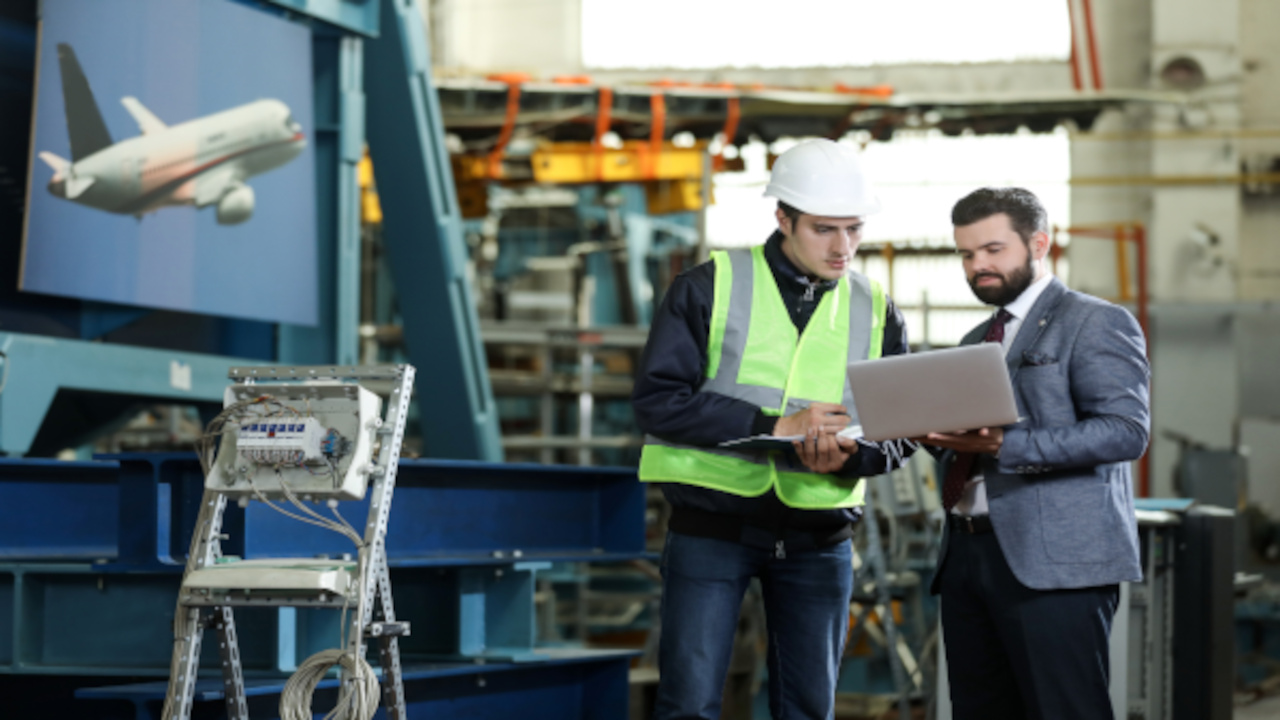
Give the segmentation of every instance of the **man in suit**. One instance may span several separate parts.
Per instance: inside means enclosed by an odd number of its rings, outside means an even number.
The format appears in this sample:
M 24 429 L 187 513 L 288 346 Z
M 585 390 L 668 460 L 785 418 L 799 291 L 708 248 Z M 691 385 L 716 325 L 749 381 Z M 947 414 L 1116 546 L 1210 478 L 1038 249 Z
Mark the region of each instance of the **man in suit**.
M 1144 454 L 1149 438 L 1149 368 L 1142 329 L 1126 309 L 1068 289 L 1045 268 L 1050 244 L 1045 210 L 1033 194 L 1020 188 L 982 188 L 961 199 L 953 208 L 954 239 L 973 293 L 999 312 L 967 334 L 961 343 L 998 342 L 1004 347 L 1020 419 L 1015 424 L 960 433 L 931 433 L 924 441 L 941 449 L 944 505 L 948 516 L 932 592 L 939 593 L 954 719 L 1043 718 L 1110 719 L 1108 638 L 1122 582 L 1142 579 L 1129 464 Z

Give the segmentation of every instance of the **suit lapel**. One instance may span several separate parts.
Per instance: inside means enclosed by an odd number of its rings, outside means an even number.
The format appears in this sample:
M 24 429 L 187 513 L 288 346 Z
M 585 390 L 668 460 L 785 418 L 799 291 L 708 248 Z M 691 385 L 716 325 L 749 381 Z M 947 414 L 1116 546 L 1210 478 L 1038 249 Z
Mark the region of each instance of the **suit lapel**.
M 1035 302 L 1020 326 L 1017 334 L 1006 356 L 1006 361 L 1011 378 L 1015 376 L 1022 364 L 1024 352 L 1031 348 L 1050 322 L 1058 304 L 1066 294 L 1066 288 L 1058 278 L 1054 277 Z

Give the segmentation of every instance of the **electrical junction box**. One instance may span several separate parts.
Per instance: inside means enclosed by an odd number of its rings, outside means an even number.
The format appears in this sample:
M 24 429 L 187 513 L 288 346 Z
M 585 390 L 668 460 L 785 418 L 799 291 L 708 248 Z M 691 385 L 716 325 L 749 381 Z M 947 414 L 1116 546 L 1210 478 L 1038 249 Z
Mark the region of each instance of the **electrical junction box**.
M 301 382 L 236 384 L 226 388 L 223 407 L 233 409 L 222 430 L 218 452 L 206 480 L 206 487 L 231 497 L 282 499 L 292 495 L 303 500 L 359 500 L 365 495 L 371 474 L 387 471 L 373 465 L 382 437 L 381 396 L 359 384 L 332 380 L 317 380 Z

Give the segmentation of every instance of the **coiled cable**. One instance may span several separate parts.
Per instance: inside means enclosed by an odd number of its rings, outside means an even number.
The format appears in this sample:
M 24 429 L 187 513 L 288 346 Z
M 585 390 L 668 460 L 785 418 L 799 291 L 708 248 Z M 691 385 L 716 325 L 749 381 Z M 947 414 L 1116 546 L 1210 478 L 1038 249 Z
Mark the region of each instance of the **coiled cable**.
M 374 716 L 379 704 L 379 684 L 372 668 L 364 658 L 356 658 L 348 651 L 336 648 L 321 651 L 306 659 L 288 680 L 280 697 L 279 709 L 281 720 L 312 720 L 312 697 L 317 686 L 333 665 L 340 665 L 349 681 L 341 683 L 337 702 L 334 708 L 324 716 L 324 720 L 368 720 Z

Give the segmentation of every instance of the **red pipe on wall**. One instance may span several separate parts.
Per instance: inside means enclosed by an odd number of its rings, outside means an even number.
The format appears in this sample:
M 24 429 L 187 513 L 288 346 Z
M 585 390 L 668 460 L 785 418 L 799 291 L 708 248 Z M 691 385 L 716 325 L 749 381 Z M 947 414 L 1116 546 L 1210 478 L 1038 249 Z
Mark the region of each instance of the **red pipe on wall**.
M 1070 64 L 1074 89 L 1078 91 L 1082 89 L 1082 81 L 1079 64 L 1079 58 L 1077 52 L 1077 37 L 1075 19 L 1074 0 L 1067 0 L 1069 18 L 1071 42 L 1070 57 Z
M 1081 0 L 1083 5 L 1086 32 L 1093 85 L 1095 90 L 1102 90 L 1101 72 L 1099 64 L 1091 5 L 1091 0 Z

